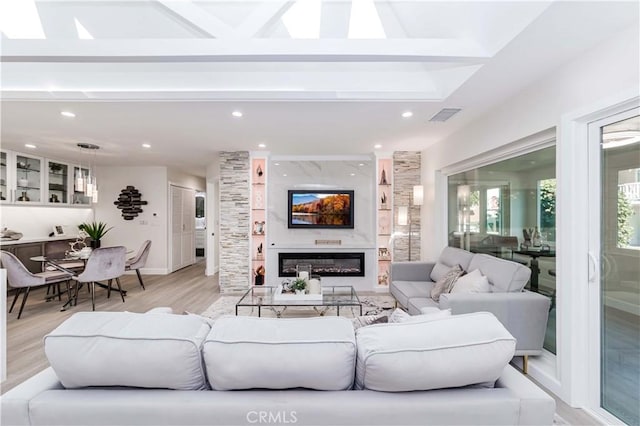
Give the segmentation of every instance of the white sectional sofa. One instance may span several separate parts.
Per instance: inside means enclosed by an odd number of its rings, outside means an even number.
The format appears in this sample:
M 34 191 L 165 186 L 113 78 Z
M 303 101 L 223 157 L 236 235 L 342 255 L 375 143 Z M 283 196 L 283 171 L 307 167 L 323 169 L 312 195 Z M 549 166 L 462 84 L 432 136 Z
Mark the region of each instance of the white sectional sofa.
M 45 338 L 45 350 L 52 366 L 1 396 L 1 425 L 241 425 L 262 424 L 343 425 L 551 425 L 554 419 L 555 401 L 524 376 L 507 364 L 515 349 L 515 340 L 492 314 L 480 313 L 437 319 L 422 318 L 411 323 L 370 325 L 354 332 L 351 321 L 343 318 L 279 319 L 222 317 L 211 326 L 199 317 L 164 314 L 96 313 L 77 313 Z
M 433 307 L 441 309 L 451 309 L 451 313 L 455 315 L 481 311 L 492 312 L 517 340 L 516 356 L 540 355 L 542 351 L 551 301 L 548 297 L 523 289 L 530 277 L 531 269 L 519 263 L 484 254 L 478 254 L 452 247 L 445 247 L 437 261 L 429 262 L 392 262 L 390 272 L 390 291 L 400 305 L 412 315 L 420 314 L 424 307 Z M 437 303 L 431 297 L 431 288 L 454 265 L 460 265 L 464 271 L 469 272 L 478 269 L 487 278 L 490 285 L 490 293 L 443 293 Z

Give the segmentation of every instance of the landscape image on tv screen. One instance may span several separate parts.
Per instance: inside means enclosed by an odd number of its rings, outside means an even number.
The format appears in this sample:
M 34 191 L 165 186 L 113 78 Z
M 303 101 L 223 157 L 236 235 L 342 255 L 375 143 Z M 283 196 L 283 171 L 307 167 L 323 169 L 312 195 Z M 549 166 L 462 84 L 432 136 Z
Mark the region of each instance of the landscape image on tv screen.
M 309 191 L 289 190 L 289 228 L 307 228 L 318 227 L 329 228 L 334 227 L 353 228 L 353 208 L 352 210 L 353 191 Z

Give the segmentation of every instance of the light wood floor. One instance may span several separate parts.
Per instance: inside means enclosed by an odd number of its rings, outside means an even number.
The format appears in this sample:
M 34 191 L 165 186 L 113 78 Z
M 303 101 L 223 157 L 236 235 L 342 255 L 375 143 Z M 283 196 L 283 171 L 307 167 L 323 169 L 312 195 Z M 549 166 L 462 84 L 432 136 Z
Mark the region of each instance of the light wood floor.
M 106 290 L 96 290 L 96 310 L 105 311 L 119 311 L 144 312 L 154 307 L 169 306 L 177 313 L 187 311 L 200 314 L 220 297 L 217 275 L 210 277 L 204 276 L 204 261 L 169 275 L 144 276 L 146 291 L 142 290 L 135 275 L 126 275 L 120 280 L 128 294 L 123 304 L 118 293 L 112 294 L 111 299 L 106 299 Z M 63 302 L 54 301 L 45 302 L 45 289 L 39 289 L 31 292 L 21 319 L 16 319 L 21 299 L 17 303 L 13 313 L 7 315 L 7 380 L 1 384 L 1 392 L 4 393 L 48 366 L 42 343 L 42 338 L 75 312 L 91 310 L 90 295 L 84 290 L 80 292 L 78 305 L 64 312 L 59 311 Z M 582 410 L 571 408 L 556 397 L 558 415 L 573 425 L 600 425 Z
M 56 299 L 49 302 L 44 301 L 46 292 L 45 287 L 38 289 L 33 289 L 30 294 L 20 320 L 16 320 L 22 296 L 20 296 L 12 313 L 7 314 L 7 380 L 1 384 L 2 394 L 48 366 L 42 343 L 43 337 L 76 312 L 91 311 L 91 301 L 89 293 L 82 289 L 79 294 L 77 305 L 64 312 L 59 311 L 66 298 L 63 294 L 61 303 Z M 117 292 L 111 294 L 111 298 L 107 299 L 105 290 L 96 290 L 96 311 L 119 311 L 144 312 L 154 307 L 169 306 L 177 313 L 188 312 L 201 313 L 220 297 L 217 275 L 207 278 L 204 274 L 204 261 L 168 275 L 143 275 L 146 291 L 142 290 L 135 275 L 125 275 L 121 280 L 122 286 L 128 293 L 124 304 Z M 12 295 L 7 302 L 7 310 L 13 298 Z

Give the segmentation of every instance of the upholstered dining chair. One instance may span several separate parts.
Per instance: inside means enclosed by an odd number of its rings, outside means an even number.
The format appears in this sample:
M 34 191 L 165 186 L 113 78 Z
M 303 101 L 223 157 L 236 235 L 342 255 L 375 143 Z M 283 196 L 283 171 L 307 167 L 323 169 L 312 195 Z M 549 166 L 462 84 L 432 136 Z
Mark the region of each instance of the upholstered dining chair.
M 91 294 L 92 304 L 92 310 L 95 310 L 95 288 L 96 282 L 107 281 L 108 298 L 110 295 L 112 281 L 115 280 L 117 284 L 123 302 L 125 301 L 120 282 L 119 277 L 125 273 L 126 248 L 122 246 L 99 248 L 94 249 L 88 259 L 83 272 L 72 278 L 77 281 L 75 288 L 75 299 L 77 305 L 78 290 L 81 283 L 87 283 Z
M 11 253 L 2 250 L 0 257 L 3 266 L 7 271 L 7 279 L 9 286 L 16 288 L 16 293 L 9 311 L 11 314 L 20 293 L 24 290 L 24 294 L 17 319 L 20 319 L 31 288 L 40 286 L 57 284 L 58 299 L 61 295 L 60 286 L 60 282 L 66 282 L 68 295 L 70 296 L 69 280 L 72 278 L 72 274 L 67 273 L 60 271 L 46 271 L 38 273 L 31 273 L 17 257 Z
M 141 276 L 140 269 L 144 267 L 146 263 L 150 250 L 151 244 L 151 240 L 145 240 L 135 257 L 127 260 L 125 270 L 128 271 L 135 270 L 141 287 L 145 290 L 145 287 Z

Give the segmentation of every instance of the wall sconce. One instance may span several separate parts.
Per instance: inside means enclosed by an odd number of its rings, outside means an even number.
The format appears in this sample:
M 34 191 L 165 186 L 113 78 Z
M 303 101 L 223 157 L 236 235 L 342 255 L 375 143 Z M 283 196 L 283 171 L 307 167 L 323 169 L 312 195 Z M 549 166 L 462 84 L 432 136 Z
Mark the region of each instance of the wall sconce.
M 413 186 L 413 205 L 419 206 L 423 206 L 424 196 L 424 189 L 422 185 L 415 185 L 417 186 Z
M 405 226 L 409 224 L 409 208 L 406 206 L 399 206 L 398 209 L 397 223 L 401 226 Z

